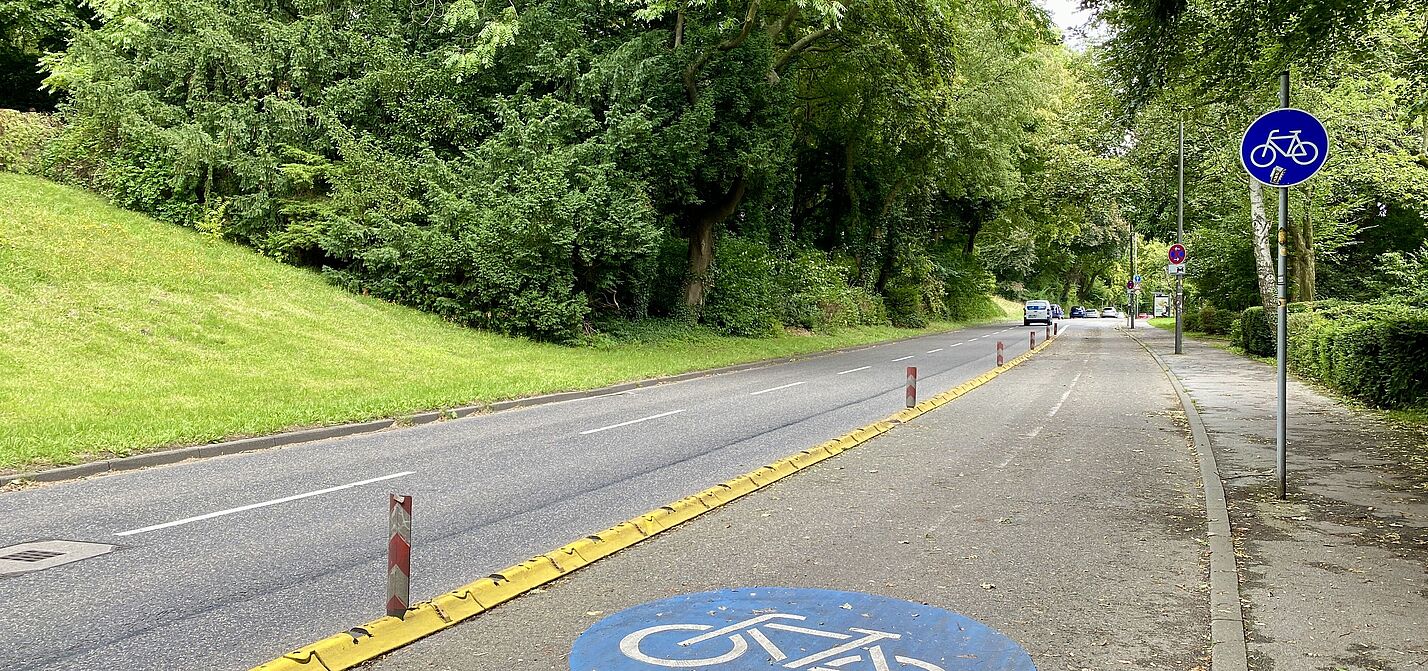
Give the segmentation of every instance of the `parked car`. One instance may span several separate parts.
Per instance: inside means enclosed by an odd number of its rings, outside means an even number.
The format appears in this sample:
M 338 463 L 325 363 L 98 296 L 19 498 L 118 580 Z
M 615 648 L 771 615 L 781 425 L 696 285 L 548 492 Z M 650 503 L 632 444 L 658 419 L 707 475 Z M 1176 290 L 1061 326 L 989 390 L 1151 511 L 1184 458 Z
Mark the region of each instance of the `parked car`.
M 1049 326 L 1053 322 L 1053 318 L 1049 301 L 1043 300 L 1033 300 L 1026 303 L 1024 309 L 1024 327 L 1034 322 L 1043 323 Z
M 1070 314 L 1070 318 L 1084 318 L 1088 317 L 1088 313 L 1084 307 L 1079 305 L 1071 307 Z
M 1058 304 L 1052 304 L 1051 309 L 1052 315 L 1054 319 L 1062 319 L 1066 318 L 1065 313 L 1062 307 Z
M 1104 318 L 1116 318 L 1119 316 L 1117 310 L 1111 306 L 1107 306 L 1102 308 L 1101 315 Z

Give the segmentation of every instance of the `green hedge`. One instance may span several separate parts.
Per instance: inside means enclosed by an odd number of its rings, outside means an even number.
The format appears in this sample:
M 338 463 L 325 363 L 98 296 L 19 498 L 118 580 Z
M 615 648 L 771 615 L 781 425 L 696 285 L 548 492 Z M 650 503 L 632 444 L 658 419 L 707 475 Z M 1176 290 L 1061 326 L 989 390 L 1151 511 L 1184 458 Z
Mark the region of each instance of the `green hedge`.
M 1418 406 L 1428 401 L 1428 315 L 1421 309 L 1399 305 L 1358 304 L 1292 312 L 1288 319 L 1290 338 L 1288 353 L 1289 363 L 1298 373 L 1317 379 L 1342 392 L 1377 406 L 1390 408 Z
M 1296 372 L 1375 406 L 1391 408 L 1420 406 L 1428 402 L 1428 312 L 1410 306 L 1387 304 L 1353 304 L 1327 301 L 1315 304 L 1296 304 L 1289 307 L 1287 362 Z M 1258 306 L 1244 310 L 1235 326 L 1232 341 L 1247 353 L 1259 356 L 1274 356 L 1276 352 L 1276 315 Z

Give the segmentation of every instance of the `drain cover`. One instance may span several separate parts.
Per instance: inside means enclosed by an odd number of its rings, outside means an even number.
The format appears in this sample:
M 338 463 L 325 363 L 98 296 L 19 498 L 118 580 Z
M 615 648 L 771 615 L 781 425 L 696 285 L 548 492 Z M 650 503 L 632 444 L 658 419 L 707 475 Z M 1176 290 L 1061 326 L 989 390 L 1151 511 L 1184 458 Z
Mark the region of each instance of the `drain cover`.
M 0 576 L 4 576 L 42 570 L 108 553 L 115 549 L 114 545 L 70 541 L 54 540 L 27 543 L 0 548 Z

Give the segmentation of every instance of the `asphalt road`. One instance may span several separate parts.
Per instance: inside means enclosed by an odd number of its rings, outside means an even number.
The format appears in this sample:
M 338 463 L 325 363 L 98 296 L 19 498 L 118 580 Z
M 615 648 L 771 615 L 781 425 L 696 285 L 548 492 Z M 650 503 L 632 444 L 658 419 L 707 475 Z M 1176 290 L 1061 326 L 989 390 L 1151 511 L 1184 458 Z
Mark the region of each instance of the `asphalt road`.
M 1105 320 L 1078 323 L 1057 344 L 980 388 L 831 460 L 819 464 L 376 661 L 370 671 L 572 671 L 568 656 L 577 639 L 599 622 L 625 609 L 670 597 L 730 588 L 756 592 L 772 587 L 831 589 L 905 600 L 958 612 L 1006 635 L 1027 651 L 1039 671 L 1191 671 L 1208 669 L 1210 614 L 1204 547 L 1206 530 L 1199 469 L 1175 392 L 1152 358 Z M 655 624 L 702 623 L 716 627 L 761 613 L 801 614 L 815 630 L 847 632 L 849 626 L 901 635 L 880 643 L 888 652 L 883 667 L 866 660 L 816 665 L 848 671 L 928 671 L 892 657 L 903 653 L 950 671 L 1007 669 L 997 653 L 953 633 L 918 630 L 920 621 L 891 608 L 863 609 L 855 597 L 817 603 L 773 604 L 755 611 L 662 604 L 583 640 L 586 648 L 606 651 L 595 664 L 587 653 L 577 671 L 659 671 L 618 651 L 621 637 Z M 765 634 L 792 659 L 826 650 L 836 643 L 769 628 Z M 760 645 L 746 638 L 749 654 L 707 669 L 812 668 L 790 662 L 769 662 Z M 667 644 L 659 657 L 684 660 L 718 654 L 731 648 L 723 637 L 679 650 Z
M 381 615 L 385 589 L 386 493 L 414 495 L 413 599 L 421 600 L 885 416 L 903 406 L 904 366 L 918 366 L 925 396 L 950 388 L 993 367 L 997 339 L 1005 341 L 1007 358 L 1027 350 L 1029 329 L 1002 323 L 794 362 L 622 393 L 404 429 L 197 461 L 0 494 L 0 547 L 46 539 L 115 544 L 115 552 L 46 570 L 0 578 L 0 669 L 245 669 L 298 646 Z M 1079 320 L 1065 324 L 1108 326 L 1113 320 Z

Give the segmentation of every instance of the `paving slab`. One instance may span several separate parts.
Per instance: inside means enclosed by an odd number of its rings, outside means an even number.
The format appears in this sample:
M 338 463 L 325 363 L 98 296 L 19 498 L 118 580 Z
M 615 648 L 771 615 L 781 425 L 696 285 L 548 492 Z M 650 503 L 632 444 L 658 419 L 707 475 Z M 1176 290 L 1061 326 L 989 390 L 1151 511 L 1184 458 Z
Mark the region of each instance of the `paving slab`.
M 1226 489 L 1238 555 L 1251 670 L 1263 671 L 1414 671 L 1428 668 L 1428 474 L 1422 463 L 1428 452 L 1428 437 L 1421 431 L 1391 423 L 1366 410 L 1353 408 L 1293 377 L 1288 384 L 1288 498 L 1280 501 L 1275 487 L 1275 368 L 1200 341 L 1186 339 L 1181 356 L 1173 355 L 1173 335 L 1155 328 L 1137 332 L 1166 361 L 1193 399 L 1207 428 Z
M 846 454 L 802 472 L 364 667 L 374 669 L 565 670 L 573 641 L 592 624 L 617 611 L 675 595 L 737 587 L 806 587 L 869 593 L 944 608 L 975 619 L 1020 643 L 1042 671 L 1124 669 L 1206 670 L 1209 641 L 1209 606 L 1204 513 L 1198 467 L 1172 386 L 1140 346 L 1110 327 L 1089 326 L 1074 329 L 1033 359 L 967 395 Z

